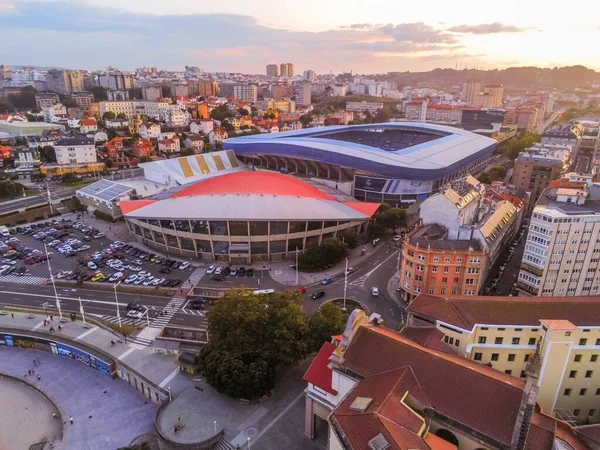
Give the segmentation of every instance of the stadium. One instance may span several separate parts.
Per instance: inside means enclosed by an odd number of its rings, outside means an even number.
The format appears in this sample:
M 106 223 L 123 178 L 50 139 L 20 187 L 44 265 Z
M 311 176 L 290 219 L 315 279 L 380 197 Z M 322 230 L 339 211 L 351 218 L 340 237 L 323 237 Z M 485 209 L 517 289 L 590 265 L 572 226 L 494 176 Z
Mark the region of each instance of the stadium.
M 363 201 L 406 206 L 418 200 L 426 198 L 448 182 L 472 172 L 485 165 L 496 146 L 495 140 L 457 128 L 430 124 L 401 122 L 376 124 L 335 126 L 231 138 L 224 141 L 224 148 L 233 150 L 238 159 L 250 166 L 316 179 Z
M 339 196 L 332 188 L 330 193 L 302 179 L 269 171 L 242 170 L 235 162 L 230 168 L 201 173 L 208 155 L 196 155 L 177 159 L 148 163 L 144 169 L 154 179 L 189 179 L 191 183 L 174 187 L 146 199 L 120 201 L 119 205 L 130 231 L 137 240 L 161 252 L 209 261 L 222 261 L 234 264 L 249 264 L 256 261 L 279 260 L 295 257 L 296 253 L 320 245 L 324 239 L 337 236 L 342 230 L 365 234 L 370 219 L 378 208 L 379 204 L 359 202 L 348 196 Z M 210 158 L 224 158 L 227 152 L 210 153 Z

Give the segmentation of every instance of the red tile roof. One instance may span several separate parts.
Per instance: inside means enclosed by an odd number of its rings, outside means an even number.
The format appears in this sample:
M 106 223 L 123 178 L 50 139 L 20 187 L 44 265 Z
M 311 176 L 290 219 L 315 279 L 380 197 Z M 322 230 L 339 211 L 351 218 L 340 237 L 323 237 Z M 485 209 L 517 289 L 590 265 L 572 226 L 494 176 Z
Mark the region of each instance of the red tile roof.
M 600 317 L 600 296 L 578 297 L 507 297 L 485 296 L 453 297 L 451 298 L 422 294 L 412 301 L 408 308 L 409 312 L 448 323 L 467 330 L 471 330 L 475 324 L 522 325 L 538 326 L 541 320 L 567 320 L 578 326 L 589 326 L 598 325 L 598 317 Z
M 88 119 L 81 119 L 80 121 L 80 125 L 89 126 L 97 125 L 96 120 L 92 118 Z
M 257 194 L 304 197 L 328 200 L 334 200 L 331 196 L 308 183 L 300 179 L 294 177 L 273 172 L 268 172 L 245 171 L 227 174 L 201 181 L 177 192 L 170 197 L 173 198 L 194 195 L 227 194 Z
M 153 203 L 156 201 L 154 200 L 142 199 L 144 200 L 124 200 L 119 202 L 119 206 L 123 214 L 126 214 Z
M 402 330 L 402 335 L 424 347 L 431 349 L 453 354 L 455 354 L 455 348 L 447 344 L 443 341 L 444 333 L 436 327 L 430 326 L 432 327 L 407 327 Z
M 490 368 L 458 357 L 427 349 L 403 337 L 398 333 L 383 327 L 369 326 L 361 326 L 349 344 L 344 356 L 343 367 L 365 377 L 408 366 L 412 370 L 418 383 L 432 408 L 438 413 L 504 445 L 510 445 L 523 393 L 524 381 L 510 376 Z
M 329 363 L 329 359 L 336 348 L 336 346 L 329 342 L 325 342 L 315 357 L 307 371 L 303 377 L 304 380 L 333 395 L 337 395 L 339 393 L 332 388 L 332 370 L 328 367 Z
M 583 182 L 576 182 L 570 181 L 566 178 L 561 178 L 559 179 L 550 181 L 549 183 L 549 187 L 552 188 L 563 188 L 580 189 L 584 189 L 585 187 L 585 183 Z
M 381 205 L 380 203 L 372 203 L 364 202 L 355 201 L 351 202 L 342 202 L 347 206 L 360 212 L 370 217 L 374 215 Z

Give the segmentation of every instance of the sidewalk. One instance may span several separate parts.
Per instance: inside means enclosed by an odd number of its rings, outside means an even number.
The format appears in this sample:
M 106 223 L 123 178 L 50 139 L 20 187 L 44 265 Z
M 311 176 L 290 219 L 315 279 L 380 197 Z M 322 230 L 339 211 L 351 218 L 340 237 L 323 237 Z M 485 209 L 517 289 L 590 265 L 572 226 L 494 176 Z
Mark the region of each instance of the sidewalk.
M 298 286 L 307 286 L 319 282 L 328 276 L 334 277 L 344 273 L 346 266 L 345 260 L 343 260 L 331 268 L 322 271 L 312 272 L 298 272 Z M 296 263 L 290 259 L 282 262 L 270 263 L 270 275 L 273 280 L 279 283 L 290 286 L 295 286 L 296 270 L 290 267 Z M 348 258 L 348 267 L 356 266 L 377 251 L 379 247 L 387 245 L 387 242 L 381 241 L 376 248 L 369 243 L 363 244 L 352 250 Z M 365 254 L 361 255 L 364 248 Z
M 127 365 L 161 387 L 171 386 L 174 394 L 182 391 L 190 385 L 190 380 L 181 372 L 175 363 L 176 357 L 153 353 L 152 348 L 134 343 L 117 343 L 116 347 L 111 347 L 111 340 L 117 340 L 115 334 L 88 322 L 88 328 L 84 328 L 83 323 L 78 320 L 74 322 L 68 321 L 62 323 L 57 315 L 51 323 L 57 331 L 53 333 L 48 332 L 50 326 L 43 327 L 43 321 L 46 317 L 42 314 L 19 313 L 14 313 L 14 319 L 10 313 L 6 315 L 0 315 L 0 329 L 4 324 L 8 327 L 21 329 L 28 331 L 44 332 L 51 336 L 55 334 L 99 348 Z M 57 326 L 62 324 L 62 331 L 58 332 Z

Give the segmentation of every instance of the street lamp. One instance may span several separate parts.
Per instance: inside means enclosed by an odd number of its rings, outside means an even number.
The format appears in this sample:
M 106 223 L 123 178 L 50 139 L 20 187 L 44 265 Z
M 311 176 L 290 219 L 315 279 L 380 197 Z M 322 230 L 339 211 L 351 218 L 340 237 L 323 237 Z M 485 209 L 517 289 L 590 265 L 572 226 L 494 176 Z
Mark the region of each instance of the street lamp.
M 50 257 L 49 257 L 46 244 L 44 244 L 45 253 L 47 261 L 49 273 L 55 296 L 55 300 L 57 309 L 58 309 L 61 320 L 63 319 L 60 303 L 57 292 L 53 273 L 52 272 L 50 261 Z
M 346 262 L 345 266 L 344 279 L 344 291 L 343 304 L 343 308 L 342 308 L 345 313 L 346 309 L 346 304 L 347 286 L 348 266 L 348 258 L 346 258 L 345 262 Z
M 252 449 L 251 448 L 251 438 L 249 437 L 247 437 L 248 450 Z
M 169 402 L 173 401 L 172 400 L 171 387 L 169 386 L 168 385 L 167 389 L 169 397 Z
M 121 281 L 119 281 L 119 282 L 113 285 L 115 295 L 115 299 L 117 315 L 119 327 L 122 328 L 120 313 L 119 308 L 117 293 L 117 288 L 120 283 L 121 285 Z
M 23 198 L 26 198 L 26 195 L 25 188 L 23 188 L 22 191 Z
M 79 304 L 79 309 L 82 316 L 83 324 L 84 328 L 88 328 L 87 327 L 85 319 L 84 311 L 80 296 L 79 298 L 78 296 Z
M 298 271 L 299 255 L 299 251 L 297 245 L 296 247 L 296 272 L 295 285 L 298 286 Z
M 214 426 L 214 430 L 216 436 L 217 433 L 217 422 L 215 419 L 213 422 Z

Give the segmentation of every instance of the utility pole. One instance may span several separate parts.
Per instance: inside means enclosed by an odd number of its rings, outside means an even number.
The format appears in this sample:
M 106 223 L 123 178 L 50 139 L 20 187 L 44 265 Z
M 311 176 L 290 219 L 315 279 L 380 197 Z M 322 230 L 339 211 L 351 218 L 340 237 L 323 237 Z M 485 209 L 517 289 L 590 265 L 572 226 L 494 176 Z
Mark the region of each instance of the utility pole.
M 47 260 L 49 274 L 52 284 L 55 296 L 55 302 L 61 319 L 63 318 L 62 313 L 60 302 L 58 296 L 54 279 L 54 276 L 52 272 L 50 261 L 50 257 L 49 257 L 46 244 L 44 244 L 45 253 Z
M 298 273 L 299 255 L 299 251 L 297 245 L 296 247 L 296 273 L 295 284 L 297 287 L 299 282 L 298 277 Z
M 345 262 L 346 262 L 345 266 L 344 279 L 344 288 L 343 307 L 342 309 L 345 313 L 346 309 L 346 305 L 347 287 L 348 265 L 348 258 L 346 258 Z
M 120 283 L 121 285 L 121 281 L 119 281 L 119 282 L 113 285 L 115 296 L 116 309 L 117 313 L 118 323 L 121 330 L 122 326 L 119 308 L 117 293 L 117 288 Z

